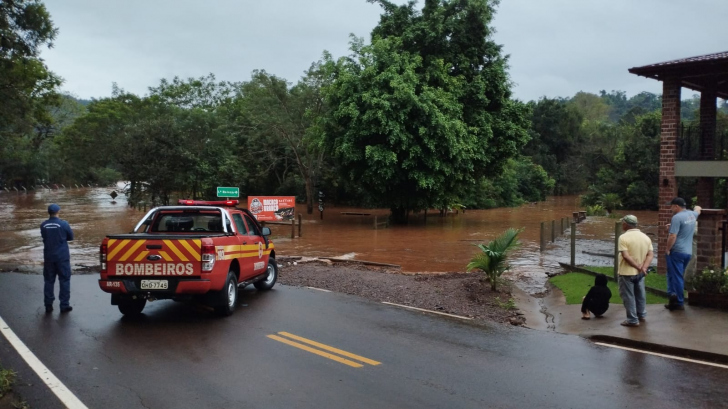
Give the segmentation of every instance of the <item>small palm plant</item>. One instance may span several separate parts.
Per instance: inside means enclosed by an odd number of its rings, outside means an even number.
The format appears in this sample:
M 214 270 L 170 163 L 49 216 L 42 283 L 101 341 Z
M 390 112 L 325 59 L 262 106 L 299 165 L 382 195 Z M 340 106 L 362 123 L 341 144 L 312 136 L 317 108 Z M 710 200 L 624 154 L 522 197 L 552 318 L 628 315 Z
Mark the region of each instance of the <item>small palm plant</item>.
M 491 284 L 491 291 L 497 291 L 497 280 L 510 266 L 506 263 L 509 253 L 520 245 L 517 237 L 524 229 L 518 229 L 510 228 L 499 236 L 487 244 L 481 244 L 475 245 L 481 250 L 480 254 L 476 255 L 466 267 L 468 272 L 478 269 L 484 272 Z

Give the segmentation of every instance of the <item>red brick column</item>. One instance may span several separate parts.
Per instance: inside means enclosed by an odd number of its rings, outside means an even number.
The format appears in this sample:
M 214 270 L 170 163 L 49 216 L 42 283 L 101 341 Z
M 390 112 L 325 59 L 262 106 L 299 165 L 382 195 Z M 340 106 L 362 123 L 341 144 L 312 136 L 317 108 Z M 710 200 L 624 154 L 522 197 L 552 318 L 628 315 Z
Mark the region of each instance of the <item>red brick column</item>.
M 701 130 L 700 143 L 700 160 L 715 160 L 716 110 L 716 106 L 717 98 L 715 90 L 706 90 L 701 93 L 700 110 L 700 126 Z M 699 178 L 697 189 L 697 204 L 703 207 L 710 208 L 714 206 L 714 178 Z
M 707 267 L 713 267 L 720 268 L 721 264 L 722 248 L 722 233 L 720 229 L 726 213 L 724 209 L 704 209 L 698 219 L 697 240 L 696 271 L 701 271 Z
M 673 78 L 668 78 L 663 81 L 662 113 L 661 132 L 659 194 L 660 207 L 658 219 L 658 250 L 657 259 L 658 273 L 665 274 L 666 270 L 664 256 L 668 232 L 666 225 L 670 223 L 672 213 L 669 206 L 664 205 L 677 195 L 677 186 L 675 176 L 676 142 L 679 130 L 680 121 L 681 83 L 679 79 Z

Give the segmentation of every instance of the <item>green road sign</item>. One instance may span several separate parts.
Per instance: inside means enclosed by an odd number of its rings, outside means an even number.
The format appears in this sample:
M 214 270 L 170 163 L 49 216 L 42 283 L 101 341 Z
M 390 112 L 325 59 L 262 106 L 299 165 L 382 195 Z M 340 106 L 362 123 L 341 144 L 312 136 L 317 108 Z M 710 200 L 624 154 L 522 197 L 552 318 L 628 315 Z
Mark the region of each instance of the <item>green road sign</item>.
M 237 187 L 217 187 L 217 197 L 235 197 L 235 198 L 239 197 L 239 188 Z

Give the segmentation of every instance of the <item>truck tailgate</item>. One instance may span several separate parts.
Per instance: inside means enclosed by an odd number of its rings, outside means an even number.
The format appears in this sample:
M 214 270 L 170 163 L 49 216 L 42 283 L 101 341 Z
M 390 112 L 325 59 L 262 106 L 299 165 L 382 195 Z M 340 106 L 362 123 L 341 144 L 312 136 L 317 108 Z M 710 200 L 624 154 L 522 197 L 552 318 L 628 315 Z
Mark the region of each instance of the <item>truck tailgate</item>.
M 118 239 L 110 238 L 107 244 L 107 269 L 109 277 L 120 276 L 128 277 L 139 276 L 159 276 L 188 277 L 201 276 L 201 240 L 196 238 L 185 239 L 181 238 L 169 239 L 129 238 Z

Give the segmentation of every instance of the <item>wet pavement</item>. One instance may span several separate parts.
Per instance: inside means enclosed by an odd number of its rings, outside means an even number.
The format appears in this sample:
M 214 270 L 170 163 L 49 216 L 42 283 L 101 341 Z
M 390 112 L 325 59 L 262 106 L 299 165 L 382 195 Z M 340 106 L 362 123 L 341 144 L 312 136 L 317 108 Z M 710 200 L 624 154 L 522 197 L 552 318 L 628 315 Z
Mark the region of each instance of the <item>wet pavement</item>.
M 291 239 L 289 226 L 270 225 L 279 254 L 290 256 L 310 256 L 345 257 L 401 265 L 404 272 L 462 272 L 469 261 L 477 252 L 474 244 L 491 240 L 510 227 L 525 229 L 520 238 L 522 246 L 513 253 L 509 276 L 517 280 L 519 286 L 530 293 L 542 292 L 547 279 L 546 273 L 561 270 L 557 263 L 570 261 L 569 234 L 559 235 L 554 243 L 548 242 L 545 253 L 540 253 L 540 223 L 545 220 L 550 230 L 550 221 L 568 217 L 579 208 L 577 196 L 551 197 L 544 202 L 526 204 L 520 207 L 470 211 L 440 217 L 437 212 L 430 211 L 426 219 L 423 213 L 411 215 L 409 225 L 377 230 L 373 228 L 374 215 L 384 220 L 389 212 L 383 209 L 333 208 L 328 206 L 321 221 L 317 210 L 311 215 L 305 214 L 305 206 L 298 206 L 296 211 L 303 216 L 303 236 Z M 143 215 L 143 211 L 128 208 L 123 194 L 113 203 L 109 195 L 113 188 L 85 188 L 79 189 L 37 191 L 26 194 L 0 192 L 0 264 L 20 267 L 21 271 L 40 272 L 42 264 L 42 243 L 38 227 L 47 216 L 46 207 L 54 201 L 62 206 L 61 217 L 69 221 L 76 235 L 76 241 L 71 244 L 72 262 L 76 268 L 98 265 L 98 247 L 105 235 L 129 232 Z M 613 259 L 584 253 L 613 253 L 614 219 L 602 217 L 588 219 L 577 226 L 577 264 L 609 265 Z M 648 235 L 656 232 L 657 212 L 636 212 Z M 341 212 L 357 212 L 371 214 L 367 216 L 342 216 Z M 549 229 L 546 235 L 549 242 L 551 235 Z
M 73 313 L 45 315 L 42 308 L 42 279 L 37 276 L 3 272 L 0 276 L 0 315 L 24 342 L 89 408 L 221 408 L 225 407 L 314 408 L 413 408 L 430 407 L 463 408 L 618 408 L 728 408 L 724 393 L 728 370 L 598 346 L 580 337 L 500 325 L 475 325 L 469 322 L 414 312 L 341 294 L 281 286 L 268 293 L 243 292 L 241 308 L 231 317 L 219 319 L 203 307 L 166 301 L 149 304 L 143 319 L 125 320 L 109 302 L 108 295 L 98 290 L 95 276 L 75 276 L 72 281 Z M 312 349 L 322 350 L 321 343 L 377 362 L 353 367 L 274 339 L 293 335 L 320 343 Z M 55 408 L 60 406 L 24 365 L 19 365 L 21 389 L 33 409 Z M 18 362 L 4 341 L 0 340 L 0 362 Z
M 723 362 L 728 361 L 728 313 L 715 309 L 686 306 L 684 311 L 669 312 L 662 304 L 647 304 L 647 319 L 636 328 L 623 327 L 619 324 L 626 319 L 625 308 L 620 304 L 610 304 L 609 309 L 602 319 L 581 320 L 580 305 L 567 305 L 562 292 L 555 288 L 545 298 L 536 301 L 541 312 L 528 319 L 526 325 L 534 329 L 551 330 L 561 333 L 579 335 L 584 337 L 603 336 L 632 341 L 637 345 L 643 344 L 646 349 L 652 344 L 662 347 L 682 349 L 697 356 L 712 354 L 724 356 Z M 530 305 L 523 303 L 521 308 L 534 310 L 532 301 Z

